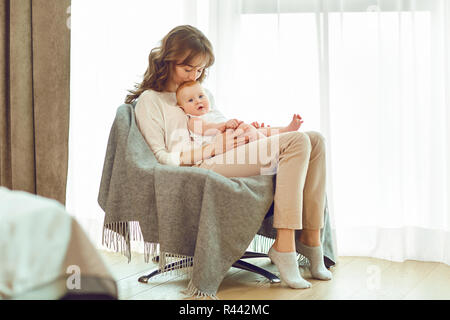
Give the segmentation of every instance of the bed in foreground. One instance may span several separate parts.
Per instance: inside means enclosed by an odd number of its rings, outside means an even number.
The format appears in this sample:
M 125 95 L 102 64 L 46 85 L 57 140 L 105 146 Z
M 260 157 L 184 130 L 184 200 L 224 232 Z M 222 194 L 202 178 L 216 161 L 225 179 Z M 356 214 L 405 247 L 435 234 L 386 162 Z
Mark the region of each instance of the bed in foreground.
M 13 191 L 0 186 L 0 299 L 98 299 L 117 299 L 118 294 L 115 281 L 108 270 L 99 254 L 75 219 L 67 213 L 65 209 L 59 202 L 24 192 L 20 191 Z

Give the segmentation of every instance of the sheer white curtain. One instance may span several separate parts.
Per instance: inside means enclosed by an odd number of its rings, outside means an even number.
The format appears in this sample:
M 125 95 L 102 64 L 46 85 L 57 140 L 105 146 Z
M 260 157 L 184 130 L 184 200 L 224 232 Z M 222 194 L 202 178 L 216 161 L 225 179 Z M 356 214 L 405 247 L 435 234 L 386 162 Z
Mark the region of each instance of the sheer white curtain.
M 321 87 L 321 94 L 326 102 L 328 113 L 323 115 L 330 125 L 330 143 L 332 159 L 332 183 L 338 250 L 341 255 L 364 255 L 398 261 L 410 259 L 450 263 L 450 170 L 450 119 L 449 115 L 450 99 L 450 46 L 450 14 L 448 1 L 435 0 L 395 1 L 345 1 L 319 1 L 318 25 L 324 50 L 322 77 L 327 84 Z
M 450 251 L 449 164 L 450 123 L 448 111 L 450 106 L 449 57 L 449 12 L 448 1 L 375 1 L 370 11 L 363 14 L 347 13 L 329 13 L 330 88 L 330 122 L 332 127 L 333 181 L 338 239 L 341 254 L 356 255 L 366 255 L 400 261 L 407 259 L 444 262 L 450 265 Z
M 122 103 L 127 89 L 140 80 L 146 67 L 149 50 L 175 25 L 188 23 L 199 27 L 213 43 L 217 62 L 210 71 L 206 85 L 214 94 L 219 108 L 228 116 L 280 126 L 287 124 L 293 113 L 300 113 L 305 120 L 302 130 L 318 130 L 327 138 L 328 158 L 328 195 L 339 255 L 371 256 L 398 261 L 412 259 L 450 263 L 450 177 L 449 130 L 450 82 L 450 7 L 446 0 L 226 0 L 115 1 L 97 0 L 90 1 L 72 0 L 72 95 L 69 174 L 67 203 L 69 210 L 79 217 L 92 238 L 100 239 L 103 216 L 96 200 L 107 139 L 116 108 Z
M 69 164 L 66 203 L 67 210 L 77 219 L 96 246 L 101 247 L 104 214 L 97 202 L 98 193 L 108 137 L 117 109 L 124 101 L 128 89 L 132 89 L 135 83 L 141 82 L 148 63 L 148 54 L 173 27 L 183 24 L 193 24 L 207 33 L 209 26 L 209 0 L 72 0 L 71 14 L 71 100 L 69 146 Z
M 132 89 L 136 82 L 140 82 L 147 67 L 148 55 L 151 49 L 156 46 L 163 36 L 175 26 L 186 22 L 192 15 L 187 1 L 177 0 L 156 1 L 146 0 L 72 0 L 71 13 L 72 50 L 71 65 L 71 103 L 69 149 L 69 166 L 66 203 L 68 211 L 75 216 L 96 246 L 101 246 L 102 227 L 104 214 L 97 202 L 98 192 L 109 133 L 117 108 L 123 103 L 128 89 Z
M 410 259 L 450 263 L 450 196 L 449 111 L 450 103 L 449 2 L 442 0 L 303 0 L 242 0 L 235 3 L 233 20 L 223 21 L 218 29 L 227 30 L 227 22 L 237 30 L 219 54 L 224 60 L 217 66 L 224 71 L 217 73 L 217 96 L 227 107 L 230 113 L 239 115 L 248 121 L 255 119 L 282 126 L 291 113 L 300 113 L 305 121 L 303 130 L 318 130 L 326 137 L 328 150 L 328 194 L 339 255 L 369 256 L 398 261 Z

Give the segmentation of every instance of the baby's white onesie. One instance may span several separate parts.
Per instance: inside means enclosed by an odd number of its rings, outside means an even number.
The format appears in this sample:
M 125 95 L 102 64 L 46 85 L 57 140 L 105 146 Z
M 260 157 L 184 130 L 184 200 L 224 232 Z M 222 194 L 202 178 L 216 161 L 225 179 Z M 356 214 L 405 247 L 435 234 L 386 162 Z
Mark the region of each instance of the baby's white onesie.
M 189 130 L 189 133 L 191 138 L 194 142 L 196 145 L 200 146 L 211 143 L 215 135 L 209 135 L 205 136 L 198 134 L 194 133 L 193 131 Z M 188 114 L 187 113 L 188 119 L 193 118 L 197 118 L 202 119 L 208 122 L 216 122 L 217 118 L 210 112 L 207 113 L 201 116 L 195 116 Z

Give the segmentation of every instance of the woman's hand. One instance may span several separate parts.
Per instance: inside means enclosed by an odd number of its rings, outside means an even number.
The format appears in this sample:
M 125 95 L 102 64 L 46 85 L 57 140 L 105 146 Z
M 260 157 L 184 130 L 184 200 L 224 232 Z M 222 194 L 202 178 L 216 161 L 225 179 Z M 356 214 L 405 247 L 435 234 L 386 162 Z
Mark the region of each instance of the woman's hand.
M 225 124 L 225 128 L 228 129 L 235 129 L 242 123 L 244 122 L 242 121 L 237 120 L 239 119 L 232 119 L 228 120 Z
M 228 129 L 223 133 L 219 134 L 215 136 L 211 144 L 213 147 L 213 156 L 217 155 L 222 154 L 230 150 L 238 147 L 242 145 L 247 144 L 250 140 L 250 138 L 244 134 L 240 134 L 232 129 Z
M 241 138 L 244 137 L 248 137 L 250 142 L 257 140 L 262 137 L 258 134 L 258 130 L 253 126 L 248 124 L 242 123 L 235 131 L 235 133 L 239 135 Z
M 246 132 L 253 130 L 256 130 L 253 126 L 242 122 L 235 128 L 235 131 L 236 135 L 241 135 Z

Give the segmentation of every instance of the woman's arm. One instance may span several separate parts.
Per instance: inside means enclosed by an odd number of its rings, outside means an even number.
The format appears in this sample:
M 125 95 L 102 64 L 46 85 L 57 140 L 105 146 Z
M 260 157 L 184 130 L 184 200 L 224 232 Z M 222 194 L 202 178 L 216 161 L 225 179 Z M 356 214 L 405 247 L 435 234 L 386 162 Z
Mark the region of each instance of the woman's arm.
M 214 147 L 212 144 L 205 145 L 200 147 L 194 147 L 194 145 L 192 142 L 192 147 L 190 150 L 186 150 L 180 153 L 180 166 L 191 166 L 197 162 L 204 159 L 208 159 L 214 156 L 215 156 Z
M 166 146 L 164 129 L 163 128 L 163 120 L 159 104 L 159 99 L 155 97 L 154 93 L 144 92 L 140 97 L 135 108 L 136 121 L 137 125 L 145 140 L 153 152 L 159 163 L 177 166 L 180 166 L 180 151 L 169 152 Z

